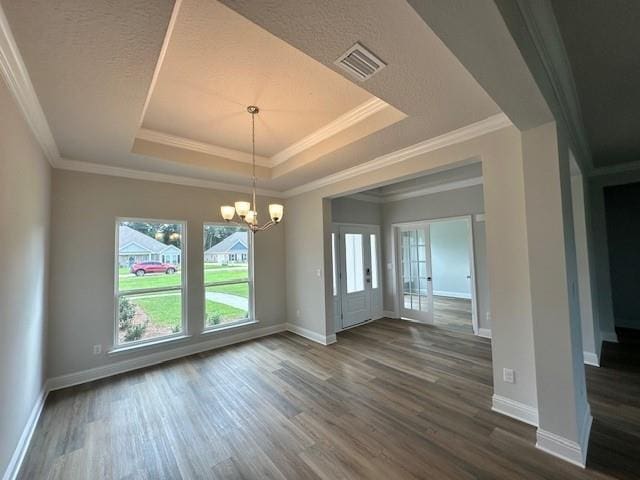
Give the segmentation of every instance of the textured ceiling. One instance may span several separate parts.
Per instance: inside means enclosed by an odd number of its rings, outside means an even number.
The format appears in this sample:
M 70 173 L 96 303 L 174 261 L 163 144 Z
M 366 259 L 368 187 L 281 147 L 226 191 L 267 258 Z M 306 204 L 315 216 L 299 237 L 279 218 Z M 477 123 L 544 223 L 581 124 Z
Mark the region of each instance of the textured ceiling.
M 640 160 L 640 49 L 640 2 L 636 0 L 552 0 L 553 7 L 570 61 L 580 101 L 583 118 L 593 156 L 594 166 L 599 167 Z
M 241 84 L 235 81 L 240 74 L 220 63 L 216 72 L 209 66 L 201 71 L 194 68 L 209 55 L 206 40 L 189 48 L 182 44 L 178 63 L 191 70 L 177 90 L 189 91 L 195 99 L 194 89 L 206 89 L 209 73 L 229 84 L 252 90 L 258 104 L 264 98 L 280 99 L 285 105 L 263 104 L 266 113 L 278 111 L 284 125 L 301 124 L 294 134 L 282 126 L 258 124 L 257 135 L 275 139 L 263 147 L 271 151 L 301 135 L 356 103 L 372 94 L 409 116 L 402 121 L 371 118 L 378 130 L 359 128 L 353 139 L 331 139 L 312 147 L 318 158 L 296 158 L 295 165 L 283 164 L 260 172 L 262 187 L 283 191 L 486 118 L 499 112 L 499 108 L 410 6 L 401 0 L 356 0 L 344 1 L 281 0 L 277 2 L 229 1 L 222 2 L 294 48 L 288 53 L 298 69 L 318 62 L 334 72 L 323 72 L 329 84 L 338 86 L 335 98 L 308 101 L 305 110 L 295 113 L 285 94 L 303 94 L 314 81 L 307 72 L 295 72 L 296 78 L 304 79 L 305 84 L 286 92 L 270 90 L 274 84 L 287 88 L 286 68 L 264 73 L 258 82 Z M 63 158 L 235 184 L 245 184 L 250 165 L 238 162 L 231 168 L 225 168 L 225 159 L 156 154 L 153 147 L 135 139 L 173 8 L 173 2 L 136 0 L 1 0 Z M 358 40 L 380 56 L 389 65 L 370 80 L 355 87 L 332 62 Z M 153 116 L 164 125 L 149 123 L 149 126 L 172 128 L 172 112 L 180 110 L 182 100 Z M 209 125 L 197 125 L 174 134 L 209 139 Z M 196 22 L 202 34 L 207 34 L 207 21 L 214 25 L 217 19 L 204 16 Z M 244 107 L 245 101 L 228 89 L 228 103 Z M 237 28 L 236 41 L 241 45 L 249 33 L 247 28 Z M 216 9 L 214 0 L 200 4 L 203 9 Z M 216 95 L 206 90 L 202 102 L 207 103 Z M 236 137 L 247 138 L 247 124 Z M 157 86 L 166 92 L 162 77 Z M 225 52 L 215 52 L 222 60 Z M 289 48 L 272 39 L 281 48 Z M 133 154 L 134 139 L 138 147 Z
M 257 119 L 257 154 L 269 157 L 322 127 L 341 115 L 370 99 L 372 95 L 220 3 L 208 0 L 183 0 L 143 123 L 143 127 L 211 144 L 242 151 L 250 150 L 250 118 L 245 109 L 248 104 L 258 105 L 261 111 Z

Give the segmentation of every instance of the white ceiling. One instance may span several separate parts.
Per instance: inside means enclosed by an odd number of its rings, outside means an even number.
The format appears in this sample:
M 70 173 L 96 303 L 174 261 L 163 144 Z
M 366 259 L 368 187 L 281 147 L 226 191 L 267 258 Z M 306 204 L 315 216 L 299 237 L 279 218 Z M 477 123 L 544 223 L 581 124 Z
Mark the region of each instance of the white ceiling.
M 259 105 L 261 111 L 257 119 L 257 154 L 270 157 L 334 120 L 339 116 L 373 98 L 371 94 L 281 40 L 220 3 L 209 0 L 183 0 L 177 18 L 142 125 L 146 128 L 240 151 L 250 151 L 250 118 L 246 111 L 247 104 Z
M 369 161 L 385 154 L 487 118 L 500 112 L 498 107 L 417 14 L 405 1 L 371 0 L 336 1 L 284 0 L 277 2 L 224 1 L 233 11 L 213 1 L 185 0 L 175 20 L 175 27 L 169 36 L 165 56 L 160 55 L 174 5 L 169 1 L 122 0 L 110 2 L 79 0 L 1 0 L 61 155 L 76 161 L 74 169 L 83 162 L 112 167 L 235 184 L 245 184 L 250 165 L 223 149 L 247 154 L 249 122 L 243 108 L 249 103 L 257 103 L 264 109 L 256 131 L 259 151 L 265 158 L 294 145 L 298 149 L 281 164 L 266 162 L 259 172 L 261 187 L 283 191 Z M 369 81 L 356 85 L 332 64 L 334 60 L 358 40 L 389 64 Z M 348 123 L 348 129 L 327 129 L 366 103 L 379 102 L 384 107 L 363 121 Z M 177 142 L 144 139 L 142 133 L 151 131 Z M 151 85 L 158 64 L 157 82 Z M 148 95 L 148 110 L 142 112 Z

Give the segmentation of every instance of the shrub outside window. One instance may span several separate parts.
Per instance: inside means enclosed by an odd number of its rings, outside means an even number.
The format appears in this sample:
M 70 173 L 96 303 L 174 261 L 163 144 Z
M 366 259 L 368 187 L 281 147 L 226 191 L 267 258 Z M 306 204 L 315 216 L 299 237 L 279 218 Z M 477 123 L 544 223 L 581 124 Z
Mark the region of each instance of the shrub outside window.
M 116 219 L 115 299 L 115 346 L 127 346 L 146 343 L 160 339 L 181 336 L 185 334 L 185 254 L 184 250 L 186 229 L 185 222 L 144 219 Z
M 213 329 L 250 322 L 253 318 L 253 265 L 252 238 L 248 228 L 223 224 L 208 223 L 204 225 L 203 233 L 204 259 L 205 315 L 205 329 Z

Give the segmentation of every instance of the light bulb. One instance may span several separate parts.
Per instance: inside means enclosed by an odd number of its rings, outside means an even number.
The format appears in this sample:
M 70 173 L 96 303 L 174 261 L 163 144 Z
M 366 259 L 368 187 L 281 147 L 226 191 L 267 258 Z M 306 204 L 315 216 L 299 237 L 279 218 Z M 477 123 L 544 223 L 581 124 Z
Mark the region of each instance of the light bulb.
M 275 223 L 279 223 L 282 219 L 284 206 L 280 204 L 270 204 L 269 207 L 269 212 L 272 222 L 273 220 Z
M 235 202 L 235 209 L 239 217 L 243 218 L 247 215 L 251 208 L 251 206 L 249 202 L 243 201 L 237 201 L 239 202 Z
M 221 214 L 224 220 L 228 221 L 232 220 L 235 214 L 235 208 L 234 206 L 230 206 L 226 205 L 228 206 L 221 206 L 220 209 Z

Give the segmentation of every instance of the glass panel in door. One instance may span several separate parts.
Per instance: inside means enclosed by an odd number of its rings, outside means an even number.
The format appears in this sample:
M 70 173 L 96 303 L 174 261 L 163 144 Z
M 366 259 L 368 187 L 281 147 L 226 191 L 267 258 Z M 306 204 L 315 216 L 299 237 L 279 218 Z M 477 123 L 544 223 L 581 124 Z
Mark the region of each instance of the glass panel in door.
M 400 301 L 403 317 L 430 323 L 432 322 L 432 300 L 428 232 L 428 225 L 412 228 L 404 227 L 399 230 L 400 260 L 401 273 L 400 273 L 401 297 Z

